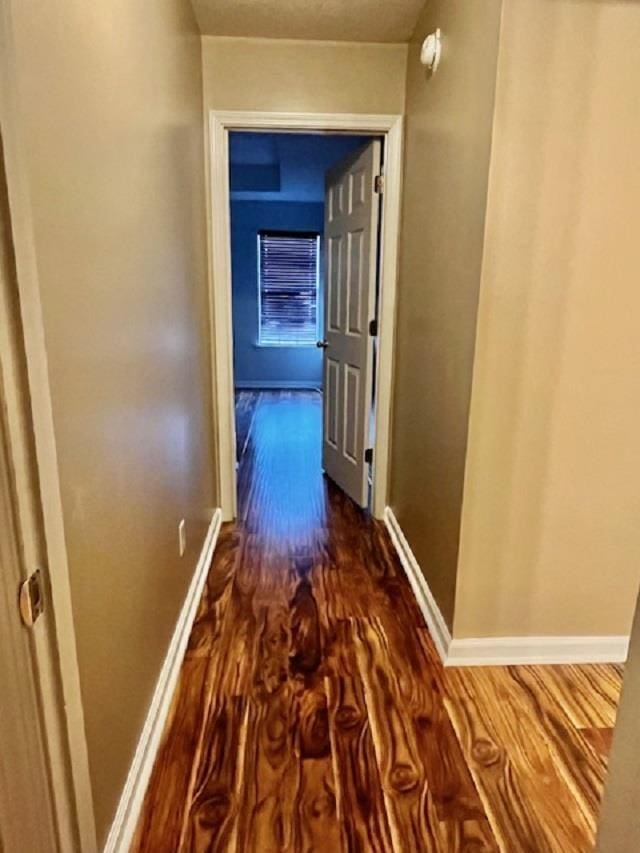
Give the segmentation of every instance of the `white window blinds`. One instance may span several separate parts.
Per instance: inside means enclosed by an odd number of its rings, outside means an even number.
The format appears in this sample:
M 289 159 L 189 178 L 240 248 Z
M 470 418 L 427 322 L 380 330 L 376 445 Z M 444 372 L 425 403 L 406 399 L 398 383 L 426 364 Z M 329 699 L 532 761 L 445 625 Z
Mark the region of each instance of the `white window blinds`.
M 317 338 L 319 257 L 319 235 L 315 233 L 292 233 L 263 231 L 258 234 L 259 252 L 259 343 L 265 345 L 313 345 Z

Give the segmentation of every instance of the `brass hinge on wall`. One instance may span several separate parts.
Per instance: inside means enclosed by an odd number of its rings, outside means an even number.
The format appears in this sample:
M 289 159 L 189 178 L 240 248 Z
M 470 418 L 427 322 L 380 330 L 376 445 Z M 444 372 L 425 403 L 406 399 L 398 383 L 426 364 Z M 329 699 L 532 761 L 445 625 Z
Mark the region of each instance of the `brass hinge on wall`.
M 19 607 L 22 620 L 27 627 L 33 626 L 44 610 L 44 600 L 43 579 L 41 570 L 37 569 L 21 584 L 19 592 Z
M 374 191 L 379 194 L 382 194 L 384 191 L 384 187 L 385 183 L 383 175 L 376 175 L 374 182 Z
M 367 448 L 364 453 L 364 459 L 365 463 L 371 464 L 373 461 L 373 448 Z

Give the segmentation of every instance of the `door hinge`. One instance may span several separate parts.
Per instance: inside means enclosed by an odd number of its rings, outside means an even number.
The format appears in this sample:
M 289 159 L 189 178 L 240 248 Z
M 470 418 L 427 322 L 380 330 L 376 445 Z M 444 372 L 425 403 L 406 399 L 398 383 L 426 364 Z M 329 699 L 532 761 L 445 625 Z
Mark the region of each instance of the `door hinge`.
M 365 451 L 364 455 L 364 459 L 365 463 L 369 463 L 369 464 L 373 462 L 373 448 L 367 448 Z
M 19 592 L 19 607 L 22 620 L 27 627 L 33 626 L 44 610 L 44 600 L 43 579 L 41 570 L 37 569 L 21 584 Z
M 374 191 L 379 194 L 381 194 L 384 192 L 385 184 L 384 176 L 382 174 L 375 176 L 374 185 Z
M 378 323 L 377 319 L 372 319 L 369 323 L 369 335 L 372 337 L 376 337 L 378 334 Z

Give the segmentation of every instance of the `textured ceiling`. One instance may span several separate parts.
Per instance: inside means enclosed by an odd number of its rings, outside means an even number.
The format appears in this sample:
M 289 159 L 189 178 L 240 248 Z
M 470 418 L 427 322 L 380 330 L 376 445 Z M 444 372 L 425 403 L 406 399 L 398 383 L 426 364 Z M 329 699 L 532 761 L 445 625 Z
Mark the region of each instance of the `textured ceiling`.
M 192 0 L 202 33 L 212 35 L 368 42 L 405 42 L 409 40 L 425 0 Z

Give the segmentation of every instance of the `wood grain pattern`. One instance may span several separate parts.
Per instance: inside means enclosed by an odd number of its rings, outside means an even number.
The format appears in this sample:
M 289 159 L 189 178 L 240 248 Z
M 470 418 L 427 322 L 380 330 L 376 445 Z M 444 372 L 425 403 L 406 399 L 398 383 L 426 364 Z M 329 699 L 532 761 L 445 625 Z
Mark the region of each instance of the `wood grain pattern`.
M 352 625 L 347 621 L 336 622 L 328 673 L 325 683 L 328 697 L 329 729 L 334 765 L 338 818 L 341 831 L 341 845 L 338 849 L 384 853 L 393 849 L 378 765 L 375 754 L 363 684 L 358 669 L 352 635 Z
M 613 735 L 613 729 L 609 728 L 586 728 L 580 730 L 580 734 L 591 746 L 598 755 L 605 759 L 609 757 L 611 750 Z
M 503 847 L 513 838 L 521 838 L 526 849 L 545 851 L 588 850 L 593 842 L 593 828 L 557 766 L 539 710 L 531 707 L 526 692 L 520 690 L 508 667 L 491 668 L 446 674 L 453 701 L 448 702 L 449 711 L 471 761 L 470 765 L 479 789 L 483 792 L 496 834 Z
M 194 767 L 197 767 L 205 721 L 211 696 L 211 683 L 210 676 L 211 658 L 201 656 L 184 661 L 173 704 L 167 723 L 166 734 L 159 751 L 132 849 L 149 851 L 170 850 L 179 850 L 181 841 L 186 809 L 192 798 Z
M 132 850 L 138 853 L 171 853 L 175 851 L 407 853 L 473 851 L 590 851 L 622 675 L 618 667 L 526 667 L 444 670 L 384 527 L 357 507 L 320 472 L 320 396 L 313 392 L 240 392 L 237 401 L 239 518 L 223 527 L 189 643 L 176 696 L 149 786 Z
M 536 723 L 549 744 L 551 757 L 559 773 L 563 777 L 582 809 L 591 832 L 595 832 L 597 814 L 606 771 L 606 762 L 600 753 L 585 748 L 580 732 L 572 725 L 564 707 L 555 701 L 554 691 L 548 689 L 551 680 L 534 667 L 513 667 L 510 671 L 510 676 L 536 711 Z

